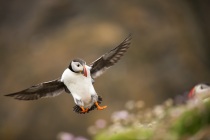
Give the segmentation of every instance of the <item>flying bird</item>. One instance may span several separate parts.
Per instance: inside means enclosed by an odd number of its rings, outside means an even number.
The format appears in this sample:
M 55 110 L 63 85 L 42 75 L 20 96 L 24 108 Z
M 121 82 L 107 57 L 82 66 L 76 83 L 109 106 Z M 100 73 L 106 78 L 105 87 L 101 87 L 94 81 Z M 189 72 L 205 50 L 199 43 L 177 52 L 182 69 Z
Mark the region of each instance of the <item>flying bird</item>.
M 85 61 L 79 58 L 72 60 L 69 65 L 64 71 L 61 77 L 51 81 L 41 83 L 30 87 L 24 90 L 17 92 L 5 95 L 5 96 L 9 96 L 19 100 L 36 100 L 42 98 L 48 97 L 52 97 L 56 96 L 60 94 L 64 91 L 72 95 L 76 106 L 73 107 L 73 111 L 82 114 L 88 113 L 90 111 L 95 109 L 102 110 L 108 107 L 106 106 L 100 106 L 102 99 L 96 92 L 93 85 L 94 79 L 98 77 L 102 74 L 109 68 L 119 61 L 124 54 L 130 46 L 131 40 L 131 34 L 125 40 L 116 47 L 103 55 L 94 61 L 88 66 Z

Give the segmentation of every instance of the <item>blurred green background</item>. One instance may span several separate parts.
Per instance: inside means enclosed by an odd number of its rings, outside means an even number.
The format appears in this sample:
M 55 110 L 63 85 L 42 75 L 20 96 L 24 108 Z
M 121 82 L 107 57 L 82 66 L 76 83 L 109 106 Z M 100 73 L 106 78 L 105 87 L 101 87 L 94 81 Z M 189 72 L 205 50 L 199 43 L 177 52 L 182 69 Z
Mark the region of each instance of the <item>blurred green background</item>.
M 98 119 L 102 118 L 106 120 L 114 111 L 123 109 L 126 102 L 130 100 L 143 100 L 147 108 L 160 103 L 168 98 L 173 98 L 189 90 L 196 84 L 202 82 L 210 82 L 210 24 L 209 11 L 210 2 L 206 0 L 201 1 L 195 0 L 114 0 L 107 0 L 105 1 L 93 0 L 10 0 L 0 0 L 0 38 L 0 90 L 1 94 L 0 101 L 0 139 L 5 140 L 51 140 L 56 139 L 59 132 L 68 132 L 90 138 L 86 129 Z M 41 82 L 52 80 L 60 76 L 69 64 L 72 59 L 79 57 L 90 63 L 103 54 L 119 44 L 131 32 L 133 37 L 131 47 L 121 61 L 96 80 L 94 85 L 96 90 L 103 98 L 103 105 L 108 105 L 108 109 L 101 111 L 93 111 L 86 115 L 78 115 L 71 110 L 74 105 L 73 98 L 67 94 L 63 94 L 55 98 L 45 99 L 30 102 L 26 101 L 19 101 L 3 96 L 5 94 L 21 90 Z

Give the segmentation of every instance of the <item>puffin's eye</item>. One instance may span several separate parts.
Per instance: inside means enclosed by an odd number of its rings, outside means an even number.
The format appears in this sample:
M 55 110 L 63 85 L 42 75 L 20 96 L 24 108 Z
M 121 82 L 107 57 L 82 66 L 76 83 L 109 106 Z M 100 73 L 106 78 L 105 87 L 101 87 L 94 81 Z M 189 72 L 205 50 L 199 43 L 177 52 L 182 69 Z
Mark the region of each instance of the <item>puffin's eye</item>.
M 77 67 L 81 66 L 79 65 L 81 64 L 77 64 Z
M 202 89 L 204 89 L 204 87 L 202 86 L 199 87 Z

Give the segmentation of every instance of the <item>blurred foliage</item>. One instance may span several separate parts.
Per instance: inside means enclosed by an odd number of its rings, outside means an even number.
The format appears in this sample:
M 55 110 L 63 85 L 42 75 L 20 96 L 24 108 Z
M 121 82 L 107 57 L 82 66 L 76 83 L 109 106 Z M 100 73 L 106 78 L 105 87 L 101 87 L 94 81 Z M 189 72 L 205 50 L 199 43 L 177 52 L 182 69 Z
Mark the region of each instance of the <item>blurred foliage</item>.
M 71 95 L 65 94 L 59 96 L 55 98 L 29 102 L 18 101 L 1 96 L 0 100 L 0 139 L 14 140 L 15 139 L 23 139 L 38 140 L 55 139 L 60 132 L 68 132 L 72 133 L 76 136 L 82 136 L 90 138 L 87 133 L 87 128 L 100 118 L 107 120 L 114 111 L 122 109 L 125 103 L 129 100 L 143 100 L 146 107 L 150 107 L 160 103 L 169 98 L 175 98 L 184 93 L 199 82 L 209 82 L 210 76 L 210 42 L 210 32 L 209 1 L 205 0 L 200 1 L 194 0 L 146 0 L 108 0 L 104 1 L 92 0 L 79 0 L 75 1 L 71 0 L 1 0 L 0 3 L 0 74 L 0 89 L 1 95 L 21 90 L 38 83 L 54 79 L 60 76 L 69 63 L 73 58 L 80 57 L 89 63 L 96 59 L 102 54 L 116 46 L 131 32 L 133 36 L 131 47 L 119 63 L 107 71 L 104 75 L 97 79 L 94 85 L 99 95 L 103 97 L 103 105 L 108 105 L 107 109 L 103 111 L 94 111 L 86 115 L 81 115 L 75 114 L 72 110 L 74 103 Z
M 142 114 L 150 113 L 151 118 L 146 115 L 144 119 L 139 119 L 138 113 L 140 113 L 136 109 L 132 115 L 131 111 L 127 110 L 127 116 L 120 120 L 116 121 L 112 120 L 112 124 L 101 130 L 96 133 L 94 137 L 95 140 L 128 140 L 132 139 L 137 140 L 152 140 L 150 139 L 159 140 L 187 140 L 194 139 L 192 140 L 209 139 L 210 137 L 209 131 L 210 123 L 210 98 L 204 102 L 195 102 L 195 100 L 190 100 L 185 104 L 176 106 L 172 106 L 172 103 L 169 107 L 165 104 L 159 105 L 157 111 L 157 106 L 149 112 L 147 111 L 143 111 Z M 143 120 L 147 120 L 150 119 L 146 124 Z M 118 114 L 119 119 L 123 114 Z M 129 120 L 130 124 L 125 125 Z

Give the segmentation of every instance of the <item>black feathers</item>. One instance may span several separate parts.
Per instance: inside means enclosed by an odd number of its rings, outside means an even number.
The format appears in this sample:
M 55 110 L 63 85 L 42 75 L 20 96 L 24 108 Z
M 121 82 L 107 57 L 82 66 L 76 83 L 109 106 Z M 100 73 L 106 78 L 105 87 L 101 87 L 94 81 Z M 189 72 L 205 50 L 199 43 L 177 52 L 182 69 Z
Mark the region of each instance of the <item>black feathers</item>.
M 115 48 L 110 51 L 107 53 L 103 55 L 95 61 L 90 64 L 91 68 L 91 70 L 90 70 L 92 78 L 95 78 L 99 76 L 107 69 L 111 66 L 118 62 L 118 59 L 119 61 L 121 57 L 122 57 L 129 47 L 129 46 L 131 43 L 131 35 L 129 35 L 122 43 Z
M 57 96 L 58 95 L 63 91 L 65 87 L 63 83 L 64 82 L 62 82 L 58 79 L 51 81 L 38 84 L 38 85 L 33 86 L 29 88 L 18 92 L 5 95 L 6 96 L 10 96 L 16 98 L 14 99 L 23 100 L 36 100 L 40 98 L 49 97 Z

